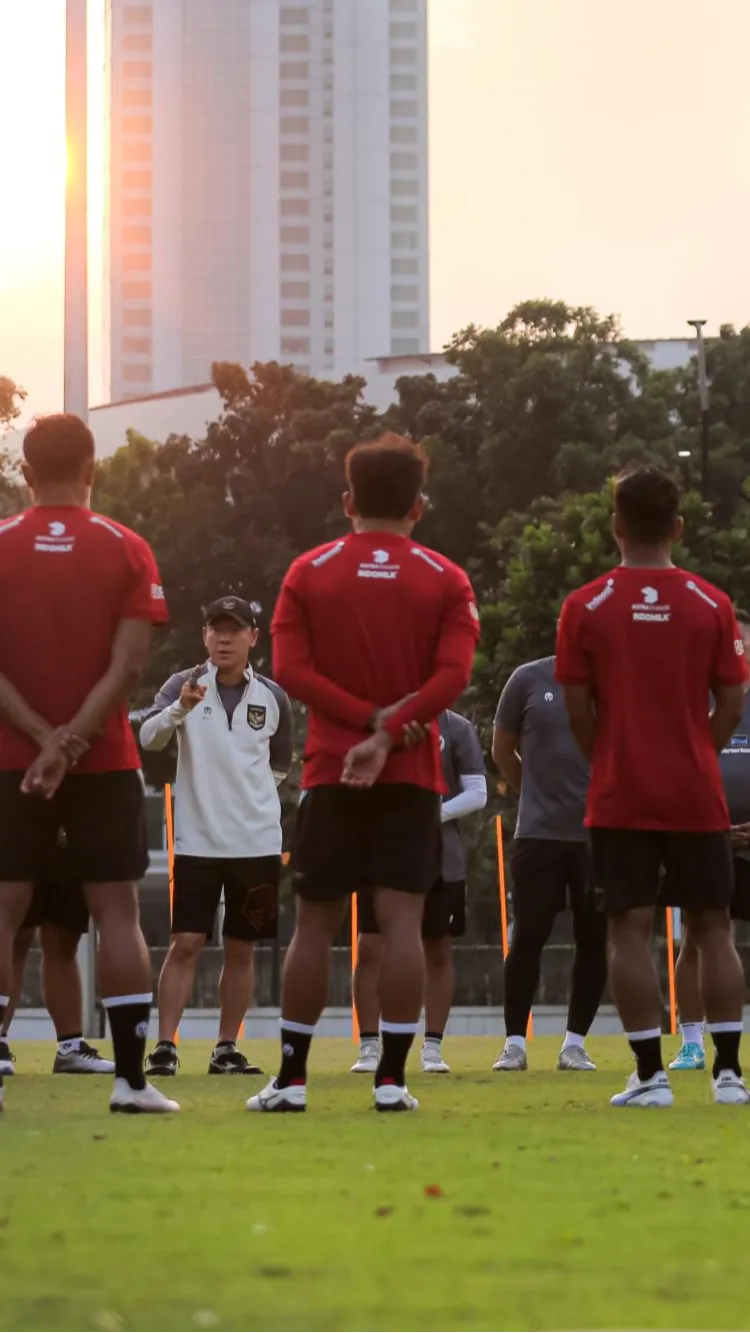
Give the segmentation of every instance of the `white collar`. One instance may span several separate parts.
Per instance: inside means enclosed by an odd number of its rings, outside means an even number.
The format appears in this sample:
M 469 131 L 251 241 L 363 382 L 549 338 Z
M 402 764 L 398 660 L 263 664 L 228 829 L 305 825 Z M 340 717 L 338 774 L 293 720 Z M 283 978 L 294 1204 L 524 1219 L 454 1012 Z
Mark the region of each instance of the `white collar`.
M 214 683 L 216 683 L 218 668 L 208 660 L 205 665 L 206 672 Z M 248 684 L 252 682 L 254 675 L 251 665 L 248 663 L 243 674 L 244 681 Z

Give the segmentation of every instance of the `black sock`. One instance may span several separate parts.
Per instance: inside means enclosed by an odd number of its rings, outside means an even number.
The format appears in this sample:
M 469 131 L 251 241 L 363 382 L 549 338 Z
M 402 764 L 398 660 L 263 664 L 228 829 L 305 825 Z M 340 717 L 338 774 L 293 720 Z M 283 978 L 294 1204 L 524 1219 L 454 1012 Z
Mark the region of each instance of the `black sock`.
M 398 1086 L 405 1086 L 405 1066 L 408 1055 L 413 1042 L 416 1030 L 416 1025 L 415 1030 L 394 1032 L 387 1029 L 381 1029 L 382 1052 L 375 1078 L 375 1086 L 379 1087 L 382 1083 L 392 1083 Z
M 360 1038 L 361 1042 L 378 1041 L 379 1039 L 379 1033 L 376 1031 L 360 1031 Z
M 714 1044 L 715 1054 L 712 1075 L 716 1079 L 721 1071 L 731 1071 L 739 1077 L 741 1073 L 741 1068 L 739 1060 L 739 1053 L 742 1031 L 741 1027 L 728 1031 L 712 1031 L 709 1024 L 709 1030 Z
M 284 1026 L 282 1019 L 281 1035 L 282 1059 L 280 1069 L 276 1081 L 278 1087 L 283 1088 L 292 1085 L 306 1084 L 307 1075 L 307 1061 L 313 1033 L 293 1031 Z
M 170 1040 L 164 1039 L 159 1039 L 156 1044 L 156 1049 L 165 1049 L 176 1052 L 176 1043 Z
M 7 1005 L 7 1001 L 4 997 L 0 1005 L 0 1041 L 7 1044 L 8 1038 L 8 1034 L 4 1031 L 1 1030 L 3 1026 Z M 0 1077 L 0 1084 L 2 1081 Z
M 425 1031 L 425 1041 L 430 1041 L 438 1043 L 441 1043 L 443 1039 L 443 1032 L 429 1031 Z
M 218 1051 L 226 1051 L 233 1050 L 237 1047 L 235 1041 L 227 1040 L 220 1040 L 222 1041 L 217 1041 L 215 1049 Z
M 115 1077 L 124 1079 L 133 1090 L 141 1090 L 147 1085 L 143 1067 L 151 1004 L 151 998 L 146 999 L 138 997 L 121 1004 L 105 1001 L 113 1041 L 115 1062 Z
M 661 1044 L 661 1035 L 638 1039 L 628 1038 L 632 1050 L 636 1060 L 637 1073 L 641 1081 L 647 1081 L 664 1068 L 662 1059 Z

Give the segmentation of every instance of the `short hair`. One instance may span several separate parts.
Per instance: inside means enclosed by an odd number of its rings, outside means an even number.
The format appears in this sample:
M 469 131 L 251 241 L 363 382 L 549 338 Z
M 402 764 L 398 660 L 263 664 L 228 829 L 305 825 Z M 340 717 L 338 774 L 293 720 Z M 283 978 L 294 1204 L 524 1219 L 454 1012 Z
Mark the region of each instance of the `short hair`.
M 26 433 L 23 445 L 24 456 L 36 480 L 42 484 L 72 482 L 79 480 L 84 466 L 93 460 L 95 455 L 95 445 L 92 433 L 82 418 L 70 413 L 61 413 L 38 418 Z
M 645 544 L 656 544 L 670 540 L 679 511 L 679 492 L 675 483 L 667 473 L 656 467 L 647 465 L 626 470 L 616 479 L 614 495 L 616 516 L 622 521 L 628 539 Z
M 738 624 L 744 627 L 750 628 L 750 612 L 742 608 L 736 607 L 735 610 L 735 616 Z
M 364 519 L 383 519 L 397 521 L 406 518 L 418 499 L 426 481 L 428 462 L 421 445 L 394 433 L 386 433 L 377 440 L 355 446 L 348 454 L 345 461 L 347 482 L 358 514 Z

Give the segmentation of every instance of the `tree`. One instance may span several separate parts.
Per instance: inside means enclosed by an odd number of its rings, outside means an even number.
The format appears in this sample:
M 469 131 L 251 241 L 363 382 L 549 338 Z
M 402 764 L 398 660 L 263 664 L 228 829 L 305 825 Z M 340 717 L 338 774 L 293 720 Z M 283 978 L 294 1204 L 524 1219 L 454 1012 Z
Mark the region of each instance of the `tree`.
M 27 396 L 26 391 L 20 387 L 11 379 L 0 375 L 0 433 L 19 417 L 22 409 L 22 405 Z
M 668 376 L 654 374 L 647 359 L 622 336 L 616 320 L 584 307 L 570 307 L 561 302 L 533 301 L 516 306 L 495 330 L 480 330 L 472 325 L 455 335 L 446 352 L 459 374 L 441 385 L 432 375 L 398 381 L 399 401 L 386 416 L 388 424 L 423 440 L 431 461 L 430 494 L 434 504 L 423 528 L 424 539 L 469 568 L 482 592 L 496 588 L 497 569 L 491 544 L 476 538 L 509 512 L 526 510 L 540 494 L 554 497 L 567 489 L 595 490 L 624 462 L 654 454 L 672 466 L 677 456 L 672 442 L 675 381 Z

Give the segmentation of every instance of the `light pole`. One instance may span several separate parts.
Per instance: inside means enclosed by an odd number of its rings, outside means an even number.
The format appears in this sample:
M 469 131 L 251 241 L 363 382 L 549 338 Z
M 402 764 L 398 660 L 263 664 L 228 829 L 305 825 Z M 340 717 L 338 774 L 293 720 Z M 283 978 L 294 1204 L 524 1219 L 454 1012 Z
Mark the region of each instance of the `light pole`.
M 688 324 L 695 328 L 697 343 L 697 360 L 699 396 L 701 419 L 701 488 L 704 500 L 708 498 L 709 464 L 709 392 L 703 331 L 706 320 L 687 320 Z
M 88 420 L 88 256 L 87 235 L 88 212 L 87 171 L 87 0 L 66 0 L 66 136 L 67 158 L 65 214 L 64 370 L 64 409 Z
M 87 141 L 87 0 L 66 0 L 66 77 L 65 120 L 67 157 L 65 215 L 64 331 L 64 409 L 88 421 L 88 234 Z M 92 921 L 88 934 L 83 936 L 79 945 L 78 956 L 82 979 L 84 1028 L 86 1035 L 97 1036 L 96 975 L 96 932 Z

